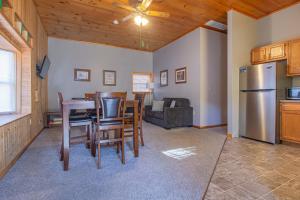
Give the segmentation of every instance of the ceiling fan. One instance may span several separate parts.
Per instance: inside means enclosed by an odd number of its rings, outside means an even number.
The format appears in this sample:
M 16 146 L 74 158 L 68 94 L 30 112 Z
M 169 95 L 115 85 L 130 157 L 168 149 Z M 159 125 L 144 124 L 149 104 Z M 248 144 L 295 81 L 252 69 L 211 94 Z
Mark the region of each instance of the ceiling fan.
M 120 3 L 118 2 L 114 2 L 113 5 L 119 8 L 121 8 L 129 11 L 132 12 L 131 14 L 125 17 L 120 20 L 117 19 L 113 20 L 113 24 L 119 25 L 117 24 L 123 23 L 133 18 L 134 18 L 135 23 L 139 26 L 144 26 L 148 23 L 148 19 L 144 16 L 148 16 L 159 17 L 167 18 L 171 15 L 167 12 L 164 12 L 149 10 L 148 9 L 153 1 L 154 0 L 129 0 L 129 4 Z M 133 5 L 135 6 L 130 6 Z

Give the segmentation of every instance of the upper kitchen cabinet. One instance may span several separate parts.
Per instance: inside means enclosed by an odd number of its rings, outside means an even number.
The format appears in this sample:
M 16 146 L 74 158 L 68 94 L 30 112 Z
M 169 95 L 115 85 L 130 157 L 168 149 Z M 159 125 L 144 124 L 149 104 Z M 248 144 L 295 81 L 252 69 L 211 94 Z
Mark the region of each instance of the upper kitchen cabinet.
M 251 51 L 251 63 L 254 64 L 264 63 L 274 61 L 287 59 L 287 51 L 288 43 L 277 43 L 279 44 L 275 44 L 262 47 L 256 48 Z
M 287 58 L 287 48 L 288 44 L 286 43 L 280 43 L 282 44 L 277 44 L 269 46 L 268 48 L 269 52 L 268 51 L 269 55 L 268 59 L 271 61 L 278 60 L 282 60 Z
M 288 64 L 288 75 L 291 76 L 300 75 L 300 39 L 298 40 L 294 40 L 289 42 L 289 47 Z
M 263 47 L 259 48 L 253 49 L 251 54 L 252 64 L 261 63 L 265 62 L 267 59 L 267 49 L 266 47 Z

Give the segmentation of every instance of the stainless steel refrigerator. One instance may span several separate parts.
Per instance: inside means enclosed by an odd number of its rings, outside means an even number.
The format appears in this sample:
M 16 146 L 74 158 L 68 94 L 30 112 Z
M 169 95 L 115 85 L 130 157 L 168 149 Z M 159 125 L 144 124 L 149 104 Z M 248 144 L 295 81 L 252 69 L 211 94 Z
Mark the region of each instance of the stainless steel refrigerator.
M 285 99 L 285 89 L 291 86 L 292 82 L 291 78 L 286 77 L 286 60 L 281 62 L 275 62 L 244 67 L 240 67 L 240 78 L 239 113 L 239 132 L 240 136 L 275 144 L 279 141 L 279 132 L 280 126 L 279 121 L 280 117 L 279 106 L 279 102 L 281 99 Z

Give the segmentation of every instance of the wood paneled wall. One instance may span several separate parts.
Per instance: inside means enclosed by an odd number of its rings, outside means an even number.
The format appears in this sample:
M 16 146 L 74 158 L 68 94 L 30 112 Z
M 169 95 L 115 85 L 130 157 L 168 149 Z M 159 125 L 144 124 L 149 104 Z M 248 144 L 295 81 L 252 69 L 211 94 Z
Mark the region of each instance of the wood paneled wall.
M 47 53 L 48 45 L 47 34 L 44 28 L 38 15 L 36 7 L 33 0 L 9 0 L 12 6 L 12 10 L 18 15 L 23 22 L 25 26 L 29 31 L 33 38 L 33 44 L 31 52 L 31 64 L 32 62 L 31 71 L 31 109 L 32 125 L 31 130 L 34 135 L 38 134 L 43 128 L 44 124 L 43 122 L 44 114 L 47 110 L 47 79 L 41 80 L 36 74 L 36 64 L 41 62 L 43 58 Z
M 32 113 L 24 117 L 9 124 L 0 127 L 0 176 L 4 174 L 28 145 L 40 132 L 44 126 L 43 120 L 44 114 L 47 110 L 47 79 L 41 80 L 36 74 L 36 64 L 41 62 L 43 58 L 47 53 L 48 45 L 48 41 L 47 34 L 38 15 L 34 2 L 31 0 L 9 0 L 12 6 L 8 15 L 11 15 L 6 19 L 13 20 L 14 12 L 18 15 L 33 38 L 33 44 L 31 49 L 26 54 L 26 59 L 30 59 L 31 62 L 25 62 L 30 63 L 31 70 L 23 70 L 22 74 L 23 78 L 28 78 L 28 85 L 25 87 L 31 87 L 31 92 L 22 92 L 22 98 L 26 95 L 30 96 L 31 102 L 22 102 L 24 108 L 28 106 L 29 110 L 28 111 Z M 15 24 L 12 21 L 11 24 Z
M 30 124 L 31 117 L 32 116 L 28 115 L 27 116 L 1 127 L 0 128 L 0 177 L 6 173 L 10 167 L 14 164 L 17 159 L 22 153 L 24 149 L 28 146 L 33 139 L 30 129 L 29 123 Z

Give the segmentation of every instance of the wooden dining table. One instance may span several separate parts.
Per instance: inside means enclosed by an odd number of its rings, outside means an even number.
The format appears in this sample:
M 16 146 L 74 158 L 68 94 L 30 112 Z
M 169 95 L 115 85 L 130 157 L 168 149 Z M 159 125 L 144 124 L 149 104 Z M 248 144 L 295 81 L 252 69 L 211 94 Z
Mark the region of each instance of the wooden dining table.
M 77 100 L 67 100 L 62 102 L 63 112 L 63 144 L 63 149 L 62 154 L 64 169 L 66 172 L 69 168 L 69 162 L 70 146 L 69 121 L 70 111 L 72 110 L 91 109 L 95 109 L 95 101 L 85 100 L 75 99 Z M 139 156 L 139 149 L 138 128 L 138 100 L 127 100 L 126 103 L 126 107 L 129 108 L 133 108 L 133 144 L 134 156 L 137 157 Z

